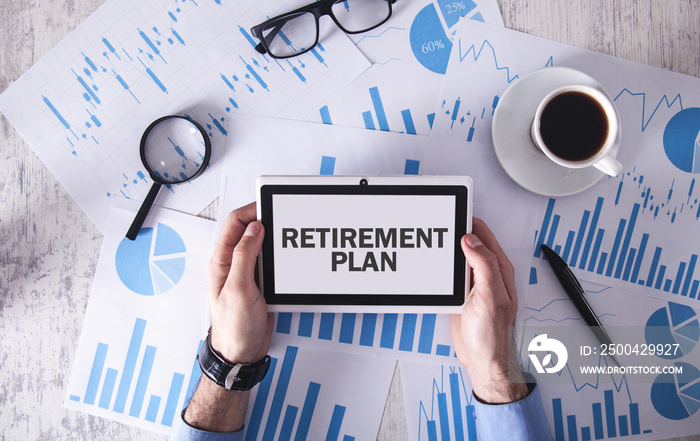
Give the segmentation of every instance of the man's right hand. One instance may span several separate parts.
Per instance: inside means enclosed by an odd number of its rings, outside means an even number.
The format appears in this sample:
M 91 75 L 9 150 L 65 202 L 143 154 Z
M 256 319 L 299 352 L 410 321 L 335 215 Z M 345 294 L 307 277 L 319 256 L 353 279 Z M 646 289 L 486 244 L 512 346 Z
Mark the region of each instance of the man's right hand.
M 525 397 L 528 392 L 514 354 L 511 350 L 513 337 L 511 328 L 514 324 L 517 308 L 517 296 L 515 287 L 513 267 L 491 231 L 481 219 L 473 218 L 473 234 L 465 235 L 460 242 L 469 266 L 472 270 L 472 285 L 462 314 L 451 316 L 451 334 L 459 361 L 466 369 L 470 377 L 474 394 L 483 401 L 492 404 L 513 402 Z M 513 376 L 509 378 L 509 367 Z

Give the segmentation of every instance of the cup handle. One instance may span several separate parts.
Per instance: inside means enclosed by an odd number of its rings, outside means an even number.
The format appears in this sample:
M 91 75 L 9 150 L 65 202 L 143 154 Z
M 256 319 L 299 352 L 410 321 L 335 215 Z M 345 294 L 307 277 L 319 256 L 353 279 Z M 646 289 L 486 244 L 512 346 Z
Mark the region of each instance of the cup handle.
M 592 165 L 599 170 L 615 178 L 622 170 L 622 164 L 610 155 L 606 155 L 598 162 Z

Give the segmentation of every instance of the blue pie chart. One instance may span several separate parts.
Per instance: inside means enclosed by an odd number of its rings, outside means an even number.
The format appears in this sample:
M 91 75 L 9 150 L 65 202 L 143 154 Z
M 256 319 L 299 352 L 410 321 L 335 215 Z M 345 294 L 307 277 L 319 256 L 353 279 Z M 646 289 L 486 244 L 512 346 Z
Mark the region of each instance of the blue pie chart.
M 695 107 L 681 110 L 671 118 L 664 129 L 663 138 L 663 144 L 665 152 L 669 160 L 680 170 L 690 173 L 700 173 L 700 108 Z
M 680 420 L 685 419 L 696 413 L 700 408 L 700 371 L 694 366 L 688 363 L 682 362 L 676 362 L 675 367 L 682 368 L 682 373 L 678 374 L 672 374 L 668 373 L 659 375 L 651 386 L 651 398 L 652 404 L 656 411 L 662 416 L 671 420 Z
M 186 261 L 186 247 L 180 235 L 172 228 L 160 222 L 155 228 L 142 228 L 137 237 L 134 241 L 124 238 L 117 249 L 115 263 L 117 274 L 124 285 L 133 292 L 146 296 L 162 295 L 178 284 L 184 274 Z
M 671 302 L 669 302 L 667 307 L 661 308 L 651 314 L 646 324 L 645 331 L 645 340 L 648 345 L 672 345 L 670 351 L 664 350 L 659 356 L 665 359 L 677 359 L 690 353 L 696 346 L 700 337 L 700 325 L 697 314 L 694 309 L 687 306 Z

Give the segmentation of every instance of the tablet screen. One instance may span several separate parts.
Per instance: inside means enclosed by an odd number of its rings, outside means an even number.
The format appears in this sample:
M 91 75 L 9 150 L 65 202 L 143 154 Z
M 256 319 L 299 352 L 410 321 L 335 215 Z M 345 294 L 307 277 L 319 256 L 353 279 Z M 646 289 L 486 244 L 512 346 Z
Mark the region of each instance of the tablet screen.
M 262 220 L 266 230 L 263 251 L 264 292 L 268 303 L 304 304 L 461 305 L 464 299 L 465 262 L 458 240 L 466 233 L 467 188 L 463 186 L 431 186 L 265 185 L 261 187 Z

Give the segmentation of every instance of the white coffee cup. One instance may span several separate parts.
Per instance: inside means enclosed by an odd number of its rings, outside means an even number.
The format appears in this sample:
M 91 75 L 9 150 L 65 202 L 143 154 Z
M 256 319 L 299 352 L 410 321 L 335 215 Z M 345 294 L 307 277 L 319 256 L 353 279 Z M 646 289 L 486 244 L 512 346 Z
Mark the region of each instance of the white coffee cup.
M 623 166 L 612 156 L 611 152 L 619 138 L 620 124 L 618 112 L 610 98 L 599 89 L 587 85 L 571 84 L 554 89 L 544 97 L 538 106 L 531 127 L 531 137 L 535 145 L 551 160 L 561 166 L 571 168 L 583 168 L 592 166 L 611 176 L 618 176 Z

